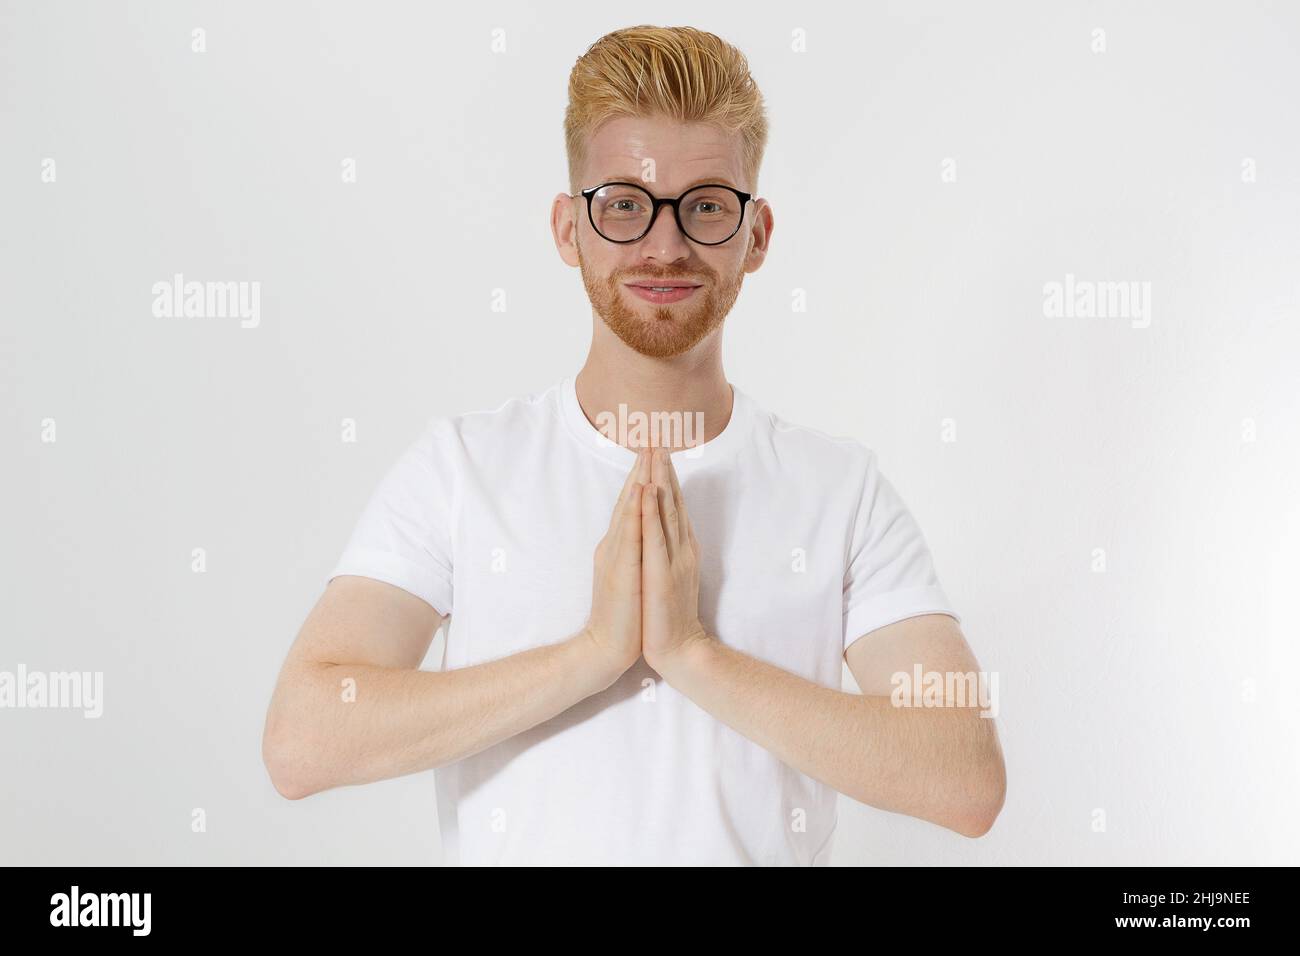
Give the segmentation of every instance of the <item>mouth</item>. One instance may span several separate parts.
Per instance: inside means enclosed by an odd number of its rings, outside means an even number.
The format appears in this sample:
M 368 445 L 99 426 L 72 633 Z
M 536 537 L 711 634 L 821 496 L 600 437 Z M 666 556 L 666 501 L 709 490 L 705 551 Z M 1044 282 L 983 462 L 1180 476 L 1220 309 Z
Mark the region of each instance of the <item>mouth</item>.
M 627 283 L 626 286 L 633 294 L 653 303 L 660 304 L 677 302 L 689 298 L 701 285 L 672 280 L 658 282 Z

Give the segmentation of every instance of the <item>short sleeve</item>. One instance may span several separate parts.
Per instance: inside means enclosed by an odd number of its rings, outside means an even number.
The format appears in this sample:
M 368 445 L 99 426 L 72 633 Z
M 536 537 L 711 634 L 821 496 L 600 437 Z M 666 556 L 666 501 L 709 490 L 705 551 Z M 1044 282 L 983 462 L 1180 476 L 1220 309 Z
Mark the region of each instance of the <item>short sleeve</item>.
M 453 584 L 452 542 L 455 493 L 450 437 L 454 432 L 448 419 L 431 419 L 423 432 L 389 468 L 369 498 L 329 579 L 342 575 L 359 575 L 386 582 L 416 595 L 446 617 L 452 612 Z
M 854 521 L 844 583 L 843 641 L 845 650 L 859 638 L 883 626 L 920 614 L 945 613 L 960 621 L 938 579 L 931 553 L 920 527 L 895 488 L 879 470 L 874 451 L 867 448 L 861 495 Z

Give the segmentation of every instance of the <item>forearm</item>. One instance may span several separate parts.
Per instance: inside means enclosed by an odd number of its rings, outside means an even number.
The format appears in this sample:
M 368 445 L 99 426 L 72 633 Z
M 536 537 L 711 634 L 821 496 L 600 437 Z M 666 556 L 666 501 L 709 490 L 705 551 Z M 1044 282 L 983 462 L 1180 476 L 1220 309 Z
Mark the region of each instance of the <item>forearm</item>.
M 473 666 L 440 672 L 357 664 L 303 663 L 287 666 L 268 714 L 265 749 L 273 777 L 282 794 L 297 798 L 338 786 L 359 784 L 419 772 L 459 760 L 543 722 L 606 687 L 617 677 L 584 631 L 565 640 Z
M 928 820 L 971 836 L 983 833 L 1001 801 L 1003 765 L 993 723 L 972 707 L 896 707 L 889 697 L 853 694 L 821 686 L 710 638 L 687 645 L 661 672 L 667 682 L 705 710 L 796 769 L 867 805 Z

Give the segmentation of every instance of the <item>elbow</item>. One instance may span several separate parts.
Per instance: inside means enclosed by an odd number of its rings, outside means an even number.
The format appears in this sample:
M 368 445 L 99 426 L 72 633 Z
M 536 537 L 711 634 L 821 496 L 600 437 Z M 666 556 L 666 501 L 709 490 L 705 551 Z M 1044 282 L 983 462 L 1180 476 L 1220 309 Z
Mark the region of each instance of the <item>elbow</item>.
M 975 839 L 985 836 L 992 828 L 999 811 L 993 810 L 974 813 L 951 825 L 950 828 L 964 837 Z
M 971 789 L 971 796 L 963 802 L 960 817 L 949 826 L 956 832 L 973 840 L 982 837 L 991 830 L 1005 803 L 1006 787 L 1006 777 L 1005 764 L 999 752 L 991 758 L 981 773 L 979 786 Z
M 272 784 L 279 795 L 289 800 L 299 800 L 318 792 L 322 788 L 311 786 L 304 771 L 305 765 L 298 748 L 294 746 L 292 736 L 272 711 L 268 718 L 262 741 L 262 760 Z

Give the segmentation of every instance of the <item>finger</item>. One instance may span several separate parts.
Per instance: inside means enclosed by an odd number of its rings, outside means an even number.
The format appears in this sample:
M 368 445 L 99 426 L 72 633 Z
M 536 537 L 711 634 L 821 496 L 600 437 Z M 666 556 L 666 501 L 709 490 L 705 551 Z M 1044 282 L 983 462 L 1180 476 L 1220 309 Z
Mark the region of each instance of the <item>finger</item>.
M 639 549 L 641 530 L 640 515 L 643 490 L 642 486 L 650 480 L 650 458 L 651 450 L 646 446 L 635 451 L 637 456 L 630 473 L 629 500 L 635 504 L 633 512 L 637 521 L 628 523 L 620 522 L 620 536 L 623 528 L 635 526 L 636 539 Z
M 629 471 L 612 512 L 607 532 L 614 532 L 618 525 L 629 496 L 637 497 L 639 504 L 639 493 L 633 494 L 634 486 L 637 482 L 643 455 L 642 451 L 638 451 L 636 459 Z
M 678 517 L 679 533 L 678 540 L 693 540 L 693 535 L 684 497 L 679 482 L 670 454 L 667 458 L 667 468 Z
M 677 507 L 671 491 L 671 480 L 668 474 L 670 464 L 668 451 L 656 448 L 652 464 L 652 480 L 658 489 L 663 490 L 663 502 L 659 509 L 661 516 L 661 524 L 665 533 L 667 550 L 670 562 L 675 559 L 680 541 Z
M 667 571 L 669 564 L 669 559 L 658 507 L 658 490 L 653 482 L 644 486 L 642 505 L 642 559 L 646 570 Z
M 621 512 L 621 518 L 617 544 L 617 553 L 620 561 L 630 565 L 639 566 L 642 559 L 642 509 L 643 487 L 642 483 L 634 483 Z

